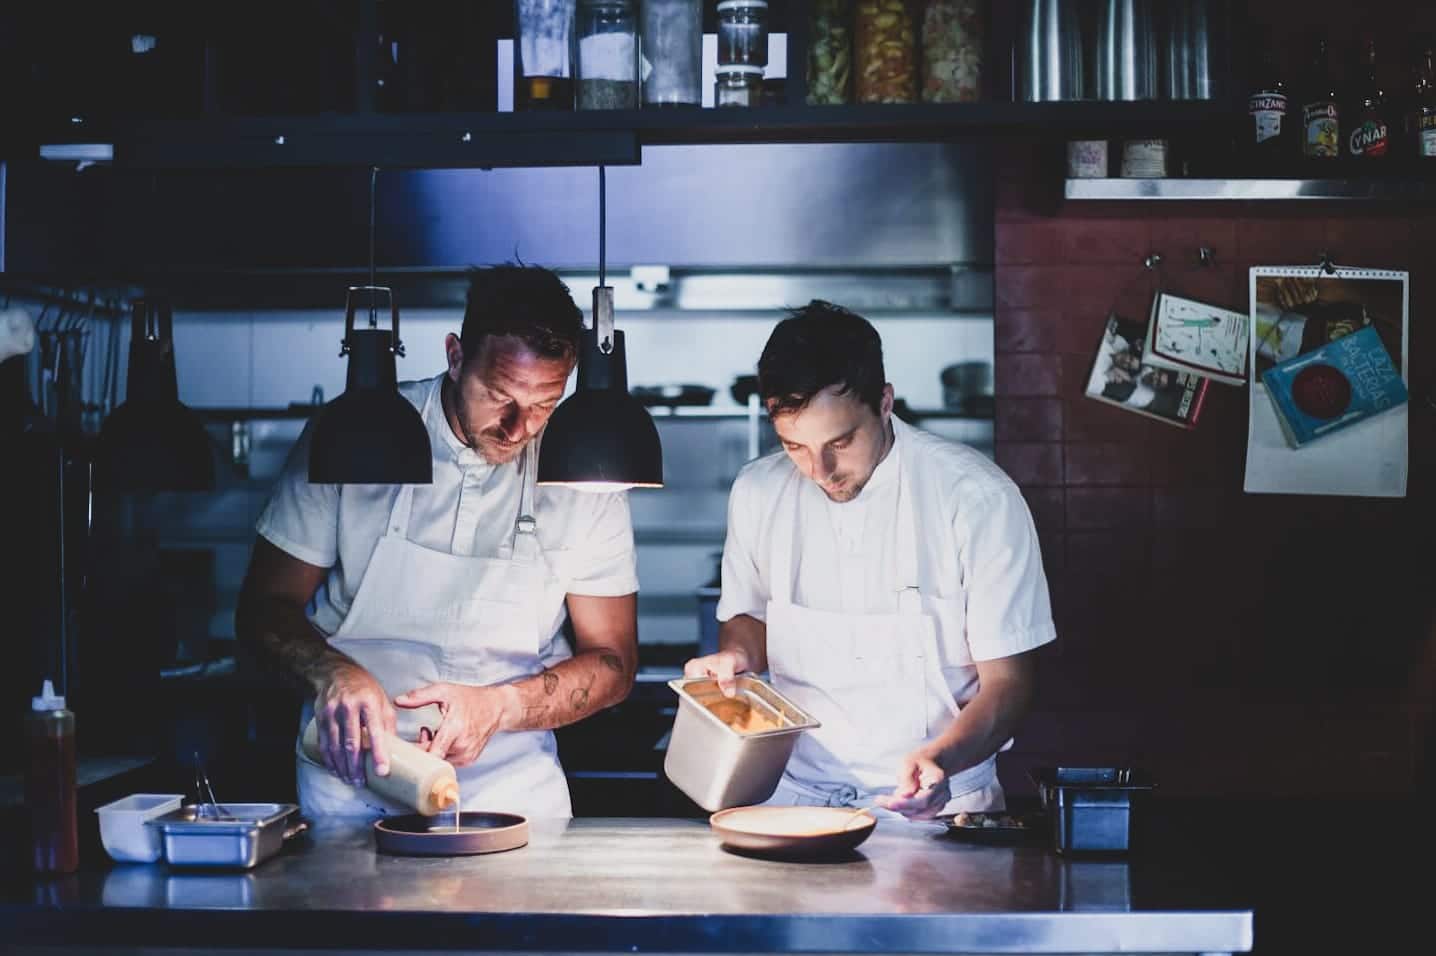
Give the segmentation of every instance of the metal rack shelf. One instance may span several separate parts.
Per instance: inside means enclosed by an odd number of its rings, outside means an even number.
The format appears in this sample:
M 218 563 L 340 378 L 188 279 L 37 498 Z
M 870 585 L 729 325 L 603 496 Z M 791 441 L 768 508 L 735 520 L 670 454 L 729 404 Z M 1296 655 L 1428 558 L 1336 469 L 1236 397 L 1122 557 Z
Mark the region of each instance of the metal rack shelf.
M 1222 201 L 1310 200 L 1331 201 L 1436 201 L 1436 170 L 1423 176 L 1415 175 L 1408 179 L 1385 176 L 1380 178 L 1294 179 L 1066 179 L 1065 198 L 1069 200 Z
M 1060 136 L 1148 134 L 1230 124 L 1233 114 L 1227 101 L 1173 102 L 991 102 L 944 104 L 859 104 L 839 106 L 779 105 L 740 109 L 581 111 L 560 114 L 511 112 L 399 114 L 364 113 L 271 117 L 226 117 L 89 124 L 38 135 L 37 140 L 51 151 L 62 144 L 111 144 L 114 165 L 144 169 L 338 166 L 354 167 L 425 168 L 638 164 L 645 145 L 744 143 L 939 141 L 974 133 Z

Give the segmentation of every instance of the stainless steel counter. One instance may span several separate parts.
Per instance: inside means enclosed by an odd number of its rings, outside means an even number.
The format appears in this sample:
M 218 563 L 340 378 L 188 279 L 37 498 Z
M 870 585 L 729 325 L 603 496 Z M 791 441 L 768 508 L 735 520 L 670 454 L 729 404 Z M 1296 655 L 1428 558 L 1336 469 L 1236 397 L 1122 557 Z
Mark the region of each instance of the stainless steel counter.
M 54 884 L 9 885 L 0 908 L 0 947 L 14 942 L 164 946 L 223 940 L 230 947 L 323 945 L 370 948 L 440 947 L 506 951 L 838 953 L 1206 953 L 1248 951 L 1252 945 L 1252 911 L 1222 895 L 1233 880 L 1189 860 L 1066 860 L 1042 846 L 992 847 L 961 843 L 931 828 L 886 821 L 850 858 L 828 863 L 774 862 L 724 851 L 703 820 L 579 819 L 565 825 L 534 823 L 530 845 L 509 853 L 465 858 L 409 858 L 378 855 L 369 829 L 322 822 L 276 857 L 249 873 L 200 872 L 156 865 L 118 865 Z

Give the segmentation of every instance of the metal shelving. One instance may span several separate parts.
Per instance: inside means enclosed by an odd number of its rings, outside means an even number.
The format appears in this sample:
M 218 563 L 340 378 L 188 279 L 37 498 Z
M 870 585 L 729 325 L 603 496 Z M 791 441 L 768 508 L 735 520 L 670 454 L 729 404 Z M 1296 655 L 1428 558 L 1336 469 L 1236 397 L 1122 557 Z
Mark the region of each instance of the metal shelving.
M 1436 200 L 1436 170 L 1423 176 L 1414 173 L 1410 179 L 1385 176 L 1379 178 L 1301 179 L 1066 179 L 1065 198 L 1069 200 L 1138 201 L 1265 201 L 1269 200 L 1338 201 L 1385 201 L 1416 202 Z

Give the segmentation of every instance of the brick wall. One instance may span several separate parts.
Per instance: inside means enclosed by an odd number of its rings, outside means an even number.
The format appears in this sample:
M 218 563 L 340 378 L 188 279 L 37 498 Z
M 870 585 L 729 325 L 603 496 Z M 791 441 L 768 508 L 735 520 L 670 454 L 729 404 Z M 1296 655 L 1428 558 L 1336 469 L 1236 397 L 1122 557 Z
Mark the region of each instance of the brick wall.
M 1001 771 L 1010 789 L 1023 791 L 1025 768 L 1055 761 L 1124 761 L 1152 768 L 1169 792 L 1215 794 L 1348 793 L 1366 795 L 1406 792 L 1424 772 L 1425 703 L 1433 688 L 1436 575 L 1436 410 L 1424 403 L 1436 387 L 1436 208 L 1373 205 L 1062 203 L 1060 143 L 1015 145 L 999 165 L 996 343 L 997 460 L 1025 490 L 1041 537 L 1061 639 L 1042 658 L 1041 704 Z M 1245 389 L 1212 384 L 1198 428 L 1191 433 L 1086 399 L 1081 394 L 1109 308 L 1140 318 L 1151 298 L 1140 264 L 1149 251 L 1161 252 L 1172 290 L 1245 311 L 1249 266 L 1314 262 L 1326 248 L 1343 264 L 1411 270 L 1410 354 L 1413 401 L 1408 498 L 1401 501 L 1243 494 L 1242 489 L 1247 410 Z M 1198 267 L 1197 248 L 1214 248 L 1214 265 Z

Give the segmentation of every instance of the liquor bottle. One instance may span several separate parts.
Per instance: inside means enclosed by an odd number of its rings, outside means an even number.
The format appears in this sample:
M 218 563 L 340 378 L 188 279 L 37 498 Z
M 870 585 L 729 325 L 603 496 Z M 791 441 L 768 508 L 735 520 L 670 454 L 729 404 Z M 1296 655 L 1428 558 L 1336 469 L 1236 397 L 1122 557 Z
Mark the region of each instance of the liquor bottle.
M 1433 60 L 1433 40 L 1428 34 L 1418 44 L 1415 58 L 1412 96 L 1406 116 L 1407 141 L 1409 146 L 1408 154 L 1423 160 L 1436 160 L 1436 64 Z
M 1377 57 L 1374 39 L 1367 39 L 1358 75 L 1359 79 L 1356 94 L 1349 114 L 1352 118 L 1346 133 L 1347 157 L 1362 163 L 1386 159 L 1390 152 L 1390 129 L 1387 117 L 1387 96 L 1377 77 Z
M 1330 73 L 1327 39 L 1323 30 L 1313 35 L 1312 54 L 1302 94 L 1300 145 L 1302 157 L 1307 160 L 1331 161 L 1339 158 L 1341 149 L 1338 99 Z
M 1251 166 L 1258 171 L 1271 172 L 1285 165 L 1291 154 L 1292 131 L 1288 116 L 1288 101 L 1286 85 L 1277 64 L 1270 27 L 1259 29 L 1255 48 L 1257 57 L 1248 99 L 1248 110 L 1252 123 L 1246 144 Z

